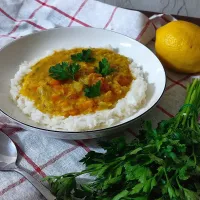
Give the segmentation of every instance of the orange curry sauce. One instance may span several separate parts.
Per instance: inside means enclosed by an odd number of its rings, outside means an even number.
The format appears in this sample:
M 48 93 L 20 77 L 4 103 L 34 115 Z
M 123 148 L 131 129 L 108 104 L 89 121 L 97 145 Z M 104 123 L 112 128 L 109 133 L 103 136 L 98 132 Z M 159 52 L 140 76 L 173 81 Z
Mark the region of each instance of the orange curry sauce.
M 49 69 L 50 67 L 62 62 L 72 62 L 71 57 L 72 54 L 80 53 L 84 48 L 74 48 L 76 49 L 56 51 L 51 55 L 42 59 L 33 66 L 31 67 L 32 71 L 25 76 L 22 82 L 22 86 L 20 92 L 23 95 L 34 101 L 35 107 L 44 113 L 59 116 L 65 116 L 65 117 L 83 114 L 93 113 L 98 110 L 109 109 L 114 107 L 119 99 L 124 98 L 129 89 L 131 84 L 134 79 L 129 68 L 130 62 L 128 58 L 118 54 L 111 50 L 99 48 L 92 48 L 92 56 L 96 59 L 93 63 L 78 62 L 81 68 L 75 76 L 75 80 L 60 81 L 52 79 L 49 75 Z M 101 74 L 95 73 L 95 69 L 103 58 L 107 59 L 111 67 L 115 69 L 115 71 L 109 75 L 104 77 Z M 84 89 L 86 85 L 92 85 L 101 80 L 101 95 L 94 98 L 89 98 L 85 96 Z

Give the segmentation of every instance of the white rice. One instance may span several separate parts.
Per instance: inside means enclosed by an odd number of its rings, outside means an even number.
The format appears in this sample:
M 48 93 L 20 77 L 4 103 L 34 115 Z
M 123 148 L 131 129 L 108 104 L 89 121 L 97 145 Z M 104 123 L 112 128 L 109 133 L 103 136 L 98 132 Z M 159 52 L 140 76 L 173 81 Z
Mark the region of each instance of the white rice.
M 47 128 L 52 130 L 73 131 L 80 131 L 93 130 L 103 128 L 110 127 L 118 123 L 122 120 L 132 115 L 140 109 L 145 102 L 146 98 L 147 83 L 143 77 L 143 71 L 133 62 L 131 63 L 130 68 L 131 72 L 136 79 L 132 83 L 129 91 L 125 97 L 119 100 L 114 108 L 95 112 L 96 113 L 83 115 L 65 117 L 63 116 L 51 116 L 53 115 L 43 113 L 34 106 L 34 102 L 19 93 L 21 86 L 20 86 L 24 76 L 31 71 L 31 67 L 42 58 L 36 60 L 29 63 L 25 61 L 25 62 L 20 65 L 18 71 L 15 75 L 13 79 L 11 79 L 11 87 L 10 91 L 12 99 L 16 102 L 18 107 L 22 110 L 22 112 L 30 117 L 34 121 L 43 125 Z M 52 54 L 53 52 L 49 53 L 49 51 L 47 56 Z

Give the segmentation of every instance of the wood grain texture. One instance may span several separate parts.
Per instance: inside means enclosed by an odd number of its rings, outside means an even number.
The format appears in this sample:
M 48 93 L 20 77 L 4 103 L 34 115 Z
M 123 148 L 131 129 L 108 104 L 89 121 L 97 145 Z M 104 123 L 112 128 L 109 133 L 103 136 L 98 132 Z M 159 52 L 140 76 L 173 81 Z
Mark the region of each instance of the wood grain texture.
M 132 9 L 141 10 L 151 11 L 155 12 L 171 14 L 187 16 L 200 18 L 200 0 L 97 0 L 99 1 L 113 5 L 120 7 Z

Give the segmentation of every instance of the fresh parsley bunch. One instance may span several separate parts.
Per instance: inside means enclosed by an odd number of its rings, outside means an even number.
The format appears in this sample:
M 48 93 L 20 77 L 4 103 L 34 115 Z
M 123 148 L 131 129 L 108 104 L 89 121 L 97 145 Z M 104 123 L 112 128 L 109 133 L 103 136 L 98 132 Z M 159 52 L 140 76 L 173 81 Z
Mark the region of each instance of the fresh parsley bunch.
M 123 137 L 114 139 L 111 141 L 104 141 L 99 143 L 101 147 L 105 149 L 107 153 L 99 153 L 92 151 L 87 154 L 81 161 L 86 165 L 86 169 L 81 172 L 68 174 L 61 176 L 51 176 L 44 178 L 49 182 L 52 193 L 56 195 L 58 199 L 62 200 L 74 197 L 82 198 L 86 200 L 176 200 L 200 200 L 200 130 L 198 122 L 198 116 L 200 109 L 200 81 L 196 79 L 188 86 L 187 95 L 183 106 L 174 118 L 160 122 L 156 129 L 152 128 L 151 122 L 147 121 L 138 138 L 131 143 L 127 143 Z M 83 174 L 89 174 L 96 177 L 94 181 L 79 187 L 75 178 Z

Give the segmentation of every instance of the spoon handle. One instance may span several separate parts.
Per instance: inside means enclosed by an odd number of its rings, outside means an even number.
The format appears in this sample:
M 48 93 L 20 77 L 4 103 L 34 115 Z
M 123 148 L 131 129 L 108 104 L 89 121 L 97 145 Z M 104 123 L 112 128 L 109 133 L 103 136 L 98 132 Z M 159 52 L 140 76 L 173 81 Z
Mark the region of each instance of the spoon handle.
M 56 198 L 56 197 L 52 195 L 50 191 L 37 180 L 30 175 L 30 174 L 23 170 L 19 168 L 16 168 L 13 170 L 19 173 L 25 177 L 37 190 L 38 188 L 38 192 L 39 190 L 41 194 L 48 200 L 55 200 Z

